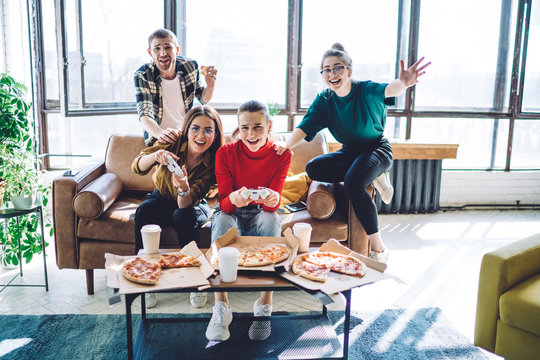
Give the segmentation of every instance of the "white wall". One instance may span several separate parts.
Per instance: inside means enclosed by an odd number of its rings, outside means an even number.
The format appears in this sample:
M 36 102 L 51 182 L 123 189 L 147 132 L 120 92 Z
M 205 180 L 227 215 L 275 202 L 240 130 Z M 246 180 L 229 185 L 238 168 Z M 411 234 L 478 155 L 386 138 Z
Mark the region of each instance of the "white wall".
M 481 204 L 500 205 L 506 204 L 511 205 L 515 205 L 517 200 L 522 204 L 529 204 L 540 205 L 540 171 L 489 172 L 473 171 L 443 171 L 441 181 L 440 206 L 483 205 Z

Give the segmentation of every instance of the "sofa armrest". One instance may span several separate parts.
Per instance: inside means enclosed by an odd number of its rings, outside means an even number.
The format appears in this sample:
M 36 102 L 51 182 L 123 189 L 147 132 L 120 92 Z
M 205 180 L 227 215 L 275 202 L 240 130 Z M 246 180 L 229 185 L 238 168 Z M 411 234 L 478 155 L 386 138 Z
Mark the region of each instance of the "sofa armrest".
M 497 322 L 499 318 L 499 298 L 505 291 L 532 276 L 540 273 L 540 233 L 520 240 L 485 254 L 482 259 L 479 278 L 475 327 L 474 344 L 492 352 L 495 350 Z
M 103 160 L 98 160 L 79 169 L 79 173 L 75 176 L 66 176 L 62 175 L 54 179 L 52 185 L 52 202 L 54 235 L 55 241 L 56 261 L 59 268 L 78 268 L 78 246 L 76 234 L 77 232 L 77 217 L 72 208 L 73 199 L 80 190 L 104 173 L 105 169 Z
M 308 211 L 313 218 L 321 220 L 330 218 L 334 213 L 336 209 L 336 201 L 334 197 L 334 184 L 316 181 L 315 180 L 310 183 L 306 202 Z

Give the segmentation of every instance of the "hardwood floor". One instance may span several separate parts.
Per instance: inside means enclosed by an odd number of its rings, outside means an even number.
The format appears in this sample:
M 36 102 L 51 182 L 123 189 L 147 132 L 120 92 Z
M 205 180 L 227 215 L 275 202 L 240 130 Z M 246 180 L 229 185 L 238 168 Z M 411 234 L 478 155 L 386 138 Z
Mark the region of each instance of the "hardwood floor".
M 438 307 L 460 332 L 473 341 L 477 286 L 480 263 L 484 253 L 539 231 L 540 227 L 540 210 L 468 210 L 408 215 L 380 215 L 379 220 L 383 240 L 390 250 L 388 271 L 394 278 L 353 290 L 353 309 L 383 310 L 389 308 L 406 308 L 411 312 L 423 307 Z M 58 269 L 55 264 L 54 245 L 52 240 L 47 252 L 50 289 L 30 287 L 9 287 L 0 293 L 0 314 L 37 314 L 78 313 L 97 314 L 124 313 L 125 309 L 123 303 L 110 307 L 107 300 L 105 270 L 95 271 L 95 295 L 90 296 L 86 294 L 85 272 L 81 270 Z M 318 309 L 321 303 L 303 292 L 285 292 L 274 294 L 274 310 L 300 311 Z M 203 309 L 194 309 L 189 304 L 188 295 L 160 294 L 158 306 L 150 312 L 211 312 L 213 298 Z M 13 284 L 34 284 L 43 282 L 43 268 L 42 257 L 38 256 L 30 263 L 23 266 L 24 276 L 15 280 Z M 258 293 L 237 293 L 231 295 L 232 310 L 250 312 Z M 0 273 L 0 283 L 4 284 L 15 271 L 2 269 Z M 343 300 L 337 296 L 334 308 L 342 308 Z M 492 360 L 501 358 L 485 352 Z

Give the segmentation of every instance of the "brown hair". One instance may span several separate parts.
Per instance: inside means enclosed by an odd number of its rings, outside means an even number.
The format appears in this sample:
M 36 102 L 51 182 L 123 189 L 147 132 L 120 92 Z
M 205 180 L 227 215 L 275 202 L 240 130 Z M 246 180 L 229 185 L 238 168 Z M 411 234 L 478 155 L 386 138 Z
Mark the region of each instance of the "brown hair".
M 255 100 L 249 100 L 240 105 L 238 109 L 237 116 L 244 112 L 251 112 L 249 113 L 258 112 L 263 112 L 268 124 L 272 120 L 269 113 L 268 108 L 265 104 L 259 101 Z M 232 136 L 235 139 L 239 132 L 239 128 L 238 127 L 233 131 Z
M 149 49 L 151 47 L 151 43 L 154 38 L 162 39 L 171 38 L 174 44 L 178 46 L 178 43 L 176 35 L 171 31 L 167 29 L 157 29 L 159 30 L 156 30 L 149 36 L 148 41 L 148 45 Z
M 225 142 L 225 138 L 223 134 L 223 128 L 221 119 L 217 111 L 211 107 L 202 105 L 204 106 L 197 106 L 191 109 L 185 116 L 182 131 L 180 143 L 188 140 L 187 136 L 190 127 L 195 118 L 199 116 L 205 116 L 213 120 L 215 127 L 215 136 L 212 144 L 207 151 L 208 151 L 214 156 L 217 151 Z
M 352 59 L 349 54 L 345 51 L 344 46 L 339 43 L 334 43 L 329 50 L 325 51 L 322 58 L 321 63 L 321 69 L 323 68 L 323 64 L 326 58 L 329 57 L 334 56 L 340 58 L 344 63 L 347 67 L 352 68 Z

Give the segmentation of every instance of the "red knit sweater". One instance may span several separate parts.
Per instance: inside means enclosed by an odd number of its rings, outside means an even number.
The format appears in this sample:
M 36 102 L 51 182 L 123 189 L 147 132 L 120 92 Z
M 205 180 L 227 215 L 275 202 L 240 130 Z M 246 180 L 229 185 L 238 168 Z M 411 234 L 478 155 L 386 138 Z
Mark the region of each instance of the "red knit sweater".
M 233 213 L 237 208 L 229 199 L 230 193 L 239 189 L 244 186 L 249 189 L 256 189 L 260 186 L 272 189 L 281 195 L 285 179 L 287 175 L 291 160 L 291 154 L 289 149 L 280 156 L 276 154 L 276 146 L 269 138 L 267 143 L 261 148 L 255 152 L 250 151 L 241 140 L 223 145 L 216 153 L 215 168 L 215 172 L 218 186 L 220 206 L 221 210 L 228 213 Z M 279 206 L 279 201 L 276 206 L 272 208 L 263 205 L 263 210 L 272 212 L 277 210 Z

